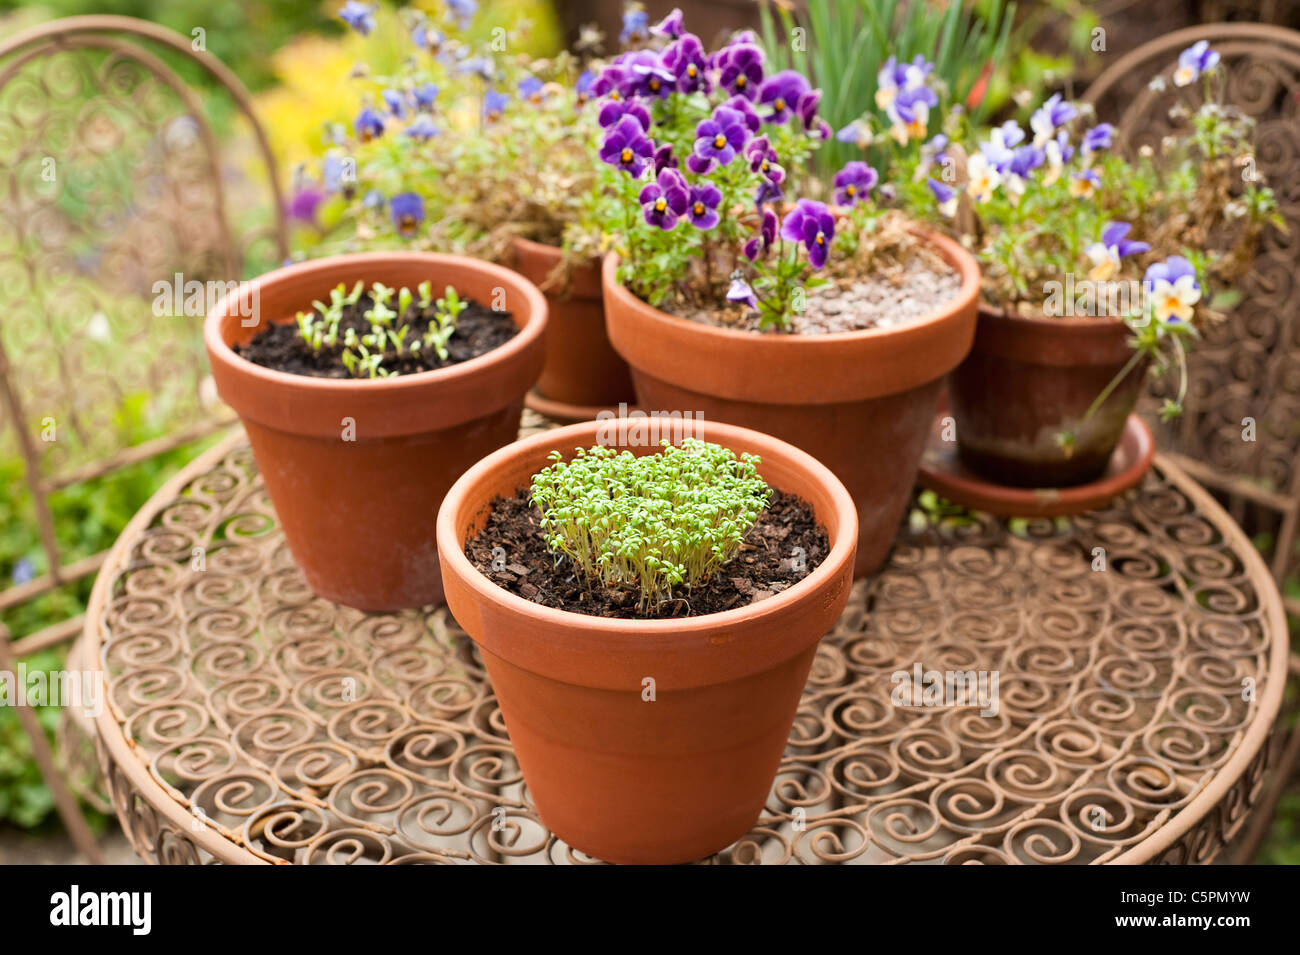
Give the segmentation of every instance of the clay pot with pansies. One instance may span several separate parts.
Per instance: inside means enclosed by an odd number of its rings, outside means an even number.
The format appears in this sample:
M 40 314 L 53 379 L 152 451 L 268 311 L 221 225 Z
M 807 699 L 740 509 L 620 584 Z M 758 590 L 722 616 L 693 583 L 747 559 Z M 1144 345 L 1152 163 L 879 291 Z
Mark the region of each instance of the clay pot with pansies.
M 981 476 L 1005 485 L 1043 488 L 1075 486 L 1096 479 L 1107 467 L 1141 392 L 1148 364 L 1144 359 L 1130 365 L 1134 355 L 1129 328 L 1121 318 L 1050 318 L 1018 316 L 984 306 L 980 309 L 971 353 L 950 375 L 949 404 L 955 421 L 959 455 L 963 463 Z M 1128 371 L 1090 416 L 1087 411 L 1127 366 Z M 1074 436 L 1069 444 L 1061 439 L 1067 434 Z
M 647 304 L 618 282 L 618 257 L 607 255 L 603 268 L 606 316 L 611 343 L 631 367 L 639 409 L 694 412 L 709 420 L 751 427 L 797 446 L 828 466 L 848 489 L 859 511 L 855 575 L 871 574 L 883 565 L 909 501 L 924 446 L 936 413 L 945 377 L 967 355 L 973 338 L 979 285 L 978 263 L 956 241 L 922 229 L 916 234 L 960 275 L 959 291 L 927 314 L 889 327 L 815 335 L 758 333 L 725 328 L 673 316 Z
M 549 316 L 546 356 L 540 377 L 527 402 L 531 408 L 558 420 L 589 419 L 603 409 L 617 409 L 621 403 L 632 404 L 634 394 L 628 366 L 611 346 L 606 331 L 598 262 L 562 267 L 563 252 L 558 248 L 518 237 L 512 244 L 513 267 L 540 288 L 547 299 Z
M 544 824 L 572 847 L 611 863 L 687 863 L 723 849 L 750 831 L 768 797 L 820 638 L 832 627 L 847 604 L 857 537 L 857 511 L 841 481 L 810 455 L 766 434 L 710 421 L 684 423 L 684 434 L 760 456 L 759 473 L 770 486 L 805 500 L 828 535 L 829 553 L 806 577 L 765 600 L 717 613 L 665 619 L 602 618 L 543 606 L 505 590 L 476 569 L 465 553 L 465 543 L 484 527 L 496 501 L 524 491 L 555 449 L 570 457 L 574 448 L 609 442 L 608 423 L 592 421 L 536 435 L 491 454 L 468 470 L 448 492 L 439 515 L 437 536 L 449 610 L 476 643 L 492 683 L 528 791 Z M 627 450 L 639 455 L 659 451 L 657 444 L 632 440 Z M 654 683 L 653 700 L 646 699 L 647 678 Z M 627 432 L 612 441 L 627 447 Z
M 441 603 L 443 594 L 434 530 L 439 504 L 454 481 L 470 464 L 516 438 L 525 394 L 537 379 L 543 363 L 548 304 L 537 287 L 515 271 L 464 257 L 410 252 L 342 255 L 273 270 L 222 300 L 205 319 L 205 342 L 219 396 L 239 414 L 292 555 L 314 593 L 329 600 L 366 611 L 388 611 Z M 429 371 L 377 379 L 337 379 L 297 375 L 258 365 L 236 354 L 231 345 L 249 343 L 265 322 L 288 323 L 341 283 L 349 287 L 359 281 L 413 289 L 428 280 L 436 290 L 452 286 L 460 296 L 509 312 L 519 331 L 503 345 L 470 360 Z M 239 306 L 253 294 L 259 309 L 251 320 Z

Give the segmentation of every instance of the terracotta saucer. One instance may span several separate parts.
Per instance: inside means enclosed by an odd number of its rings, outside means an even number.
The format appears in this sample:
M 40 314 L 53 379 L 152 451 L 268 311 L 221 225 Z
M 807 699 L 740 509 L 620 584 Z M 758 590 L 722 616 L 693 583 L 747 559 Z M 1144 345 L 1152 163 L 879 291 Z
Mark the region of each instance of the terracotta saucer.
M 531 410 L 552 420 L 562 423 L 574 423 L 595 420 L 600 412 L 609 411 L 617 415 L 619 411 L 619 404 L 586 406 L 557 401 L 541 395 L 534 388 L 525 395 L 525 406 Z M 635 404 L 629 400 L 625 411 L 635 410 Z
M 1146 423 L 1136 413 L 1130 416 L 1118 445 L 1104 473 L 1091 483 L 1065 488 L 1022 488 L 996 484 L 974 473 L 959 460 L 956 441 L 943 441 L 942 432 L 948 411 L 942 409 L 936 417 L 923 457 L 917 480 L 918 485 L 937 493 L 958 505 L 1000 516 L 1013 517 L 1052 517 L 1073 515 L 1104 507 L 1118 495 L 1136 486 L 1151 467 L 1155 453 L 1155 441 Z

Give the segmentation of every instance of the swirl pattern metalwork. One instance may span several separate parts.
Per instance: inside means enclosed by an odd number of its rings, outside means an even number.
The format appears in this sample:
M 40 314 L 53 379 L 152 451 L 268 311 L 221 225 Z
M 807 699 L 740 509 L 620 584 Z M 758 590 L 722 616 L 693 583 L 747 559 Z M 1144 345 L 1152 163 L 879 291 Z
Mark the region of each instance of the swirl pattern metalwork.
M 712 859 L 715 864 L 828 863 L 1042 864 L 1213 860 L 1241 826 L 1258 792 L 1269 729 L 1279 707 L 1286 650 L 1282 609 L 1264 566 L 1226 514 L 1176 468 L 1161 463 L 1138 490 L 1104 510 L 1066 520 L 1007 521 L 984 516 L 933 523 L 916 516 L 901 529 L 888 566 L 875 578 L 859 583 L 838 626 L 822 642 L 767 806 L 750 834 Z M 552 836 L 535 812 L 475 646 L 444 610 L 371 616 L 314 598 L 293 566 L 248 448 L 236 439 L 198 462 L 155 499 L 115 548 L 93 598 L 86 648 L 101 660 L 110 707 L 97 721 L 100 753 L 117 816 L 142 856 L 166 863 L 251 862 L 314 864 L 593 863 Z M 983 699 L 901 693 L 899 675 L 923 671 L 998 674 L 997 694 Z

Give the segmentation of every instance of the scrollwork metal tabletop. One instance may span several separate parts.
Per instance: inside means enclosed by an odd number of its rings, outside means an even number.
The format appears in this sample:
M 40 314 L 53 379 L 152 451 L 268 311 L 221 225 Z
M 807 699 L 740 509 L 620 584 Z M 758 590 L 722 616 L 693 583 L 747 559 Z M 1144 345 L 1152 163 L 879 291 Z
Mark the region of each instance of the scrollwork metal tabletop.
M 1203 489 L 1162 459 L 1140 488 L 1103 510 L 1067 520 L 913 519 L 903 525 L 886 569 L 858 585 L 838 626 L 822 641 L 767 807 L 749 835 L 709 861 L 716 863 L 1210 863 L 1241 827 L 1258 793 L 1270 728 L 1280 705 L 1287 651 L 1285 621 L 1277 590 L 1248 540 Z M 314 598 L 293 564 L 247 445 L 238 434 L 210 451 L 160 491 L 123 534 L 100 574 L 87 618 L 85 654 L 102 668 L 108 702 L 96 720 L 97 747 L 116 814 L 140 855 L 161 863 L 593 863 L 553 837 L 535 814 L 475 646 L 445 611 L 367 615 Z M 997 673 L 997 706 L 896 706 L 897 673 Z

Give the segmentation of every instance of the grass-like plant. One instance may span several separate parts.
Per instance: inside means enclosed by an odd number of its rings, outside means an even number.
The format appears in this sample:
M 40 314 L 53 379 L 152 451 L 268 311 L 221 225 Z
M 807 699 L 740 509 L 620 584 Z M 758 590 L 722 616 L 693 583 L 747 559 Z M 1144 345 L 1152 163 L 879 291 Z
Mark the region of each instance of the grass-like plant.
M 744 537 L 768 503 L 772 490 L 757 474 L 758 457 L 747 453 L 737 457 L 731 450 L 698 439 L 686 438 L 678 446 L 665 443 L 662 452 L 641 457 L 600 446 L 579 450 L 567 463 L 558 450 L 551 453 L 551 464 L 533 476 L 531 498 L 541 513 L 541 525 L 551 549 L 573 562 L 582 577 L 607 588 L 639 587 L 641 612 L 654 611 L 680 588 L 688 593 L 737 555 Z
M 919 55 L 932 66 L 931 84 L 939 86 L 951 101 L 967 104 L 973 120 L 980 122 L 989 103 L 982 93 L 993 65 L 1005 62 L 1016 6 L 1002 0 L 956 1 L 936 5 L 922 0 L 820 0 L 795 13 L 781 4 L 761 5 L 761 38 L 773 70 L 794 69 L 806 74 L 813 85 L 822 88 L 821 113 L 836 130 L 850 129 L 857 123 L 867 132 L 888 129 L 892 120 L 884 104 L 878 101 L 879 77 L 888 60 L 907 65 Z M 815 159 L 821 171 L 829 174 L 858 156 L 854 144 L 843 138 L 828 143 Z M 882 146 L 866 158 L 878 168 L 885 163 L 889 152 Z
M 296 318 L 299 336 L 313 352 L 335 351 L 351 377 L 388 377 L 393 373 L 383 364 L 386 359 L 415 358 L 432 349 L 443 362 L 449 358 L 447 343 L 455 331 L 458 317 L 468 304 L 460 299 L 452 286 L 447 286 L 443 297 L 433 301 L 431 282 L 420 283 L 414 294 L 407 286 L 396 290 L 375 282 L 369 293 L 370 306 L 361 314 L 370 329 L 358 332 L 355 322 L 344 326 L 344 310 L 358 308 L 364 291 L 364 283 L 358 281 L 349 292 L 342 282 L 330 292 L 330 302 L 313 301 L 313 312 L 299 312 Z M 428 320 L 424 334 L 413 334 L 414 320 L 426 316 Z

